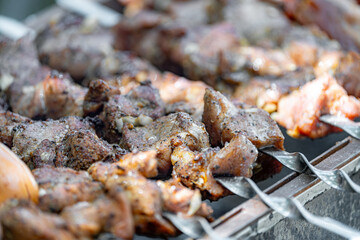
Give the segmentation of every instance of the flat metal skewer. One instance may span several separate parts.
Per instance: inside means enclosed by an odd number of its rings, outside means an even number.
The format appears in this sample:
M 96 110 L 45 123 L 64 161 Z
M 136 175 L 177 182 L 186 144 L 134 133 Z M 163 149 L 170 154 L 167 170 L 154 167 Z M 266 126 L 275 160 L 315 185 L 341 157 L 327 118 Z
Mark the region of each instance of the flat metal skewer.
M 102 26 L 107 27 L 112 27 L 116 25 L 121 20 L 122 16 L 120 13 L 112 9 L 102 5 L 96 2 L 87 0 L 56 0 L 56 4 L 61 7 L 69 11 L 72 11 L 86 17 L 93 17 L 97 19 Z
M 324 116 L 320 116 L 320 120 L 323 122 L 328 124 L 339 128 L 343 130 L 353 137 L 360 140 L 360 123 L 355 122 L 350 120 L 347 118 L 342 116 L 328 115 L 322 115 Z
M 321 170 L 313 166 L 305 156 L 305 155 L 299 152 L 289 153 L 283 150 L 278 149 L 274 147 L 266 147 L 258 150 L 264 153 L 273 157 L 290 169 L 299 173 L 303 173 L 316 176 L 323 181 L 333 188 L 340 190 L 348 191 L 360 194 L 360 186 L 353 181 L 347 173 L 342 170 L 335 169 L 333 170 Z
M 27 35 L 33 39 L 35 38 L 36 34 L 34 30 L 28 27 L 21 22 L 18 21 L 12 18 L 0 15 L 0 33 L 13 40 L 17 40 Z
M 190 217 L 188 218 L 182 217 L 172 213 L 167 212 L 162 215 L 164 216 L 174 224 L 181 232 L 192 238 L 197 239 L 204 237 L 206 235 L 212 239 L 234 240 L 234 238 L 225 238 L 221 236 L 218 235 L 213 229 L 209 223 L 205 218 L 196 216 Z
M 330 218 L 326 217 L 322 217 L 314 215 L 304 208 L 298 201 L 293 198 L 280 197 L 270 196 L 261 191 L 255 183 L 251 179 L 242 177 L 216 177 L 216 180 L 222 184 L 226 188 L 231 191 L 235 194 L 241 197 L 249 199 L 258 195 L 261 200 L 269 207 L 275 211 L 286 217 L 294 219 L 300 219 L 339 235 L 345 238 L 354 240 L 360 238 L 360 231 L 354 229 L 342 223 Z

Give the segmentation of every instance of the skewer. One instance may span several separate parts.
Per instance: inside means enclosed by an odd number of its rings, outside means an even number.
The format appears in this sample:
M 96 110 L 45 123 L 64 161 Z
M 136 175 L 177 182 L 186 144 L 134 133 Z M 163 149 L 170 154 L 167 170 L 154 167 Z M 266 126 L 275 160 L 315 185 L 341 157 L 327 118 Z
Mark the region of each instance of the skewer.
M 346 132 L 353 137 L 360 140 L 360 124 L 350 120 L 347 118 L 341 116 L 329 115 L 324 115 L 320 117 L 320 119 L 321 121 L 333 126 L 340 128 Z
M 16 40 L 28 35 L 33 39 L 35 38 L 36 34 L 34 30 L 28 27 L 22 23 L 14 19 L 4 16 L 0 15 L 0 33 L 10 38 L 11 39 Z
M 215 239 L 232 240 L 235 238 L 225 238 L 221 236 L 218 235 L 213 229 L 205 218 L 196 216 L 194 217 L 188 218 L 184 218 L 174 214 L 170 213 L 164 213 L 163 215 L 169 220 L 182 232 L 192 238 L 197 239 L 201 238 L 205 235 L 209 236 L 210 238 L 211 239 Z
M 110 28 L 114 26 L 121 20 L 122 16 L 121 14 L 113 10 L 98 3 L 87 0 L 57 0 L 56 3 L 57 5 L 66 10 L 74 12 L 85 17 L 92 17 L 96 19 L 104 27 Z M 17 40 L 27 35 L 29 35 L 33 40 L 36 36 L 36 31 L 27 26 L 21 22 L 9 17 L 4 16 L 0 15 L 0 33 L 1 33 L 11 39 Z
M 88 17 L 93 17 L 97 19 L 102 26 L 107 27 L 112 27 L 116 25 L 120 20 L 122 16 L 121 14 L 109 8 L 95 2 L 87 0 L 56 0 L 56 4 L 61 7 L 67 10 L 75 12 L 83 16 Z
M 330 218 L 317 216 L 311 213 L 302 206 L 303 205 L 293 198 L 278 197 L 270 196 L 261 191 L 257 186 L 251 179 L 242 177 L 219 177 L 215 179 L 218 181 L 225 187 L 237 195 L 244 198 L 252 198 L 258 195 L 262 202 L 275 211 L 286 217 L 294 219 L 299 219 L 304 220 L 312 224 L 329 231 L 339 235 L 347 239 L 360 239 L 360 232 L 347 226 L 342 223 Z
M 304 173 L 317 176 L 323 181 L 333 188 L 340 190 L 348 191 L 360 194 L 360 186 L 351 180 L 350 176 L 342 170 L 334 169 L 336 170 L 321 170 L 313 166 L 305 156 L 305 155 L 299 152 L 289 153 L 283 150 L 280 150 L 274 147 L 268 147 L 260 149 L 260 151 L 275 158 L 285 166 L 294 171 L 300 173 Z

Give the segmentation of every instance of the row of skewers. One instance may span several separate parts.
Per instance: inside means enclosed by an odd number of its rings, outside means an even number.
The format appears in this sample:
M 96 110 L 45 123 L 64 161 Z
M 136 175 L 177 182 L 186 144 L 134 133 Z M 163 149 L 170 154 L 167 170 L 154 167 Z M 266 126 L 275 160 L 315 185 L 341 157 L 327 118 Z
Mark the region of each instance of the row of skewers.
M 36 38 L 37 51 L 34 47 L 32 39 L 25 38 L 17 42 L 7 42 L 1 52 L 2 66 L 2 87 L 6 96 L 2 110 L 11 109 L 14 113 L 3 111 L 1 141 L 10 147 L 33 171 L 37 183 L 40 187 L 40 207 L 45 214 L 29 203 L 12 202 L 4 207 L 2 222 L 6 234 L 15 234 L 15 238 L 22 238 L 27 232 L 18 233 L 17 221 L 23 220 L 20 212 L 16 220 L 9 216 L 20 209 L 53 223 L 52 228 L 44 229 L 63 234 L 69 238 L 96 236 L 100 231 L 109 231 L 120 237 L 131 238 L 133 233 L 131 226 L 135 224 L 137 234 L 172 235 L 177 232 L 161 215 L 161 209 L 183 215 L 209 217 L 211 210 L 199 200 L 200 196 L 215 200 L 232 192 L 245 197 L 253 197 L 255 191 L 267 205 L 277 211 L 284 208 L 283 215 L 294 207 L 302 213 L 289 215 L 295 217 L 305 217 L 304 210 L 297 202 L 285 200 L 286 204 L 273 204 L 277 201 L 267 197 L 258 190 L 251 180 L 240 178 L 221 179 L 219 184 L 217 176 L 225 175 L 251 177 L 255 168 L 267 163 L 276 169 L 277 163 L 258 154 L 258 149 L 273 156 L 292 169 L 299 172 L 310 171 L 334 188 L 360 192 L 358 187 L 344 171 L 322 171 L 313 167 L 303 155 L 297 154 L 293 156 L 283 151 L 283 136 L 275 123 L 265 111 L 242 103 L 236 93 L 254 83 L 240 84 L 239 78 L 249 66 L 261 76 L 285 76 L 293 67 L 291 61 L 284 73 L 274 72 L 274 64 L 255 63 L 264 60 L 269 56 L 282 59 L 285 54 L 266 50 L 241 46 L 234 40 L 224 42 L 233 44 L 229 55 L 236 54 L 228 59 L 222 45 L 208 47 L 212 42 L 219 43 L 215 37 L 233 37 L 232 29 L 225 24 L 205 26 L 205 30 L 195 29 L 194 37 L 186 24 L 172 19 L 176 24 L 168 26 L 169 22 L 148 15 L 142 11 L 156 10 L 141 1 L 135 1 L 126 6 L 125 17 L 118 26 L 119 39 L 115 41 L 111 31 L 96 24 L 94 20 L 67 13 L 54 20 Z M 288 97 L 297 100 L 286 100 L 284 105 L 300 102 L 302 106 L 312 106 L 313 114 L 307 117 L 313 121 L 304 128 L 295 113 L 281 112 L 281 101 L 276 107 L 278 122 L 290 116 L 296 127 L 292 135 L 322 136 L 336 129 L 321 123 L 319 119 L 320 112 L 335 114 L 340 113 L 352 119 L 359 115 L 359 102 L 355 97 L 349 97 L 329 73 L 321 73 L 317 79 Z M 184 74 L 194 79 L 206 80 L 206 83 L 191 81 L 171 73 L 162 73 L 149 63 L 130 54 L 112 49 L 114 42 L 119 45 L 124 42 L 131 45 L 119 48 L 129 49 L 146 58 L 162 69 L 178 68 Z M 332 221 L 321 225 L 347 238 L 357 237 L 359 232 Z M 215 238 L 208 225 L 199 217 L 186 220 L 202 222 L 201 229 Z M 156 187 L 150 178 L 170 176 L 174 178 L 166 182 L 158 181 Z M 176 224 L 179 218 L 174 215 L 164 214 L 182 231 L 184 224 Z M 223 95 L 211 89 L 208 84 L 234 97 L 233 103 Z M 307 97 L 314 85 L 322 85 L 321 91 Z M 319 105 L 304 104 L 303 99 L 322 101 Z M 70 186 L 80 192 L 59 194 Z M 61 212 L 61 218 L 47 216 L 47 212 Z M 191 5 L 193 1 L 173 1 L 173 5 L 180 4 Z M 47 66 L 69 73 L 71 76 L 51 71 Z M 170 5 L 160 10 L 160 18 L 167 14 Z M 266 102 L 261 106 L 270 112 L 276 111 Z M 238 192 L 233 186 L 245 188 L 248 194 Z M 162 49 L 141 47 L 144 42 Z M 112 207 L 119 207 L 118 215 L 114 216 Z M 171 37 L 161 42 L 163 34 Z M 243 61 L 245 56 L 245 65 L 230 61 Z M 220 58 L 224 70 L 219 72 Z M 37 226 L 29 226 L 28 231 L 35 230 Z M 48 66 L 41 65 L 37 58 L 38 53 L 43 64 Z M 87 170 L 91 177 L 87 176 L 81 170 Z M 288 73 L 302 73 L 302 69 Z M 199 48 L 196 44 L 200 42 L 205 45 Z M 255 99 L 256 103 L 261 102 L 258 95 Z M 194 1 L 200 6 L 204 1 Z M 98 216 L 99 211 L 104 212 L 103 216 Z M 82 224 L 88 216 L 90 221 Z M 182 11 L 170 10 L 175 14 Z M 83 119 L 69 116 L 88 117 Z M 272 145 L 277 149 L 265 148 Z M 286 58 L 279 65 L 290 60 Z M 67 197 L 59 199 L 60 194 Z

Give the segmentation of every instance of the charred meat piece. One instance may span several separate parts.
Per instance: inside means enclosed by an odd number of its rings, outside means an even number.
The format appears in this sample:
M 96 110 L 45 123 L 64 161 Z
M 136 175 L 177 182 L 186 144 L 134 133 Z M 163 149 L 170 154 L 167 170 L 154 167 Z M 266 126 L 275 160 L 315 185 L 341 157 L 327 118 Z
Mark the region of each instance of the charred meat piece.
M 141 11 L 133 15 L 128 17 L 124 17 L 120 22 L 116 28 L 116 39 L 115 48 L 121 50 L 130 50 L 134 52 L 141 57 L 149 61 L 157 67 L 162 66 L 166 60 L 166 57 L 163 53 L 159 45 L 161 30 L 159 26 L 163 23 L 169 21 L 168 16 L 154 11 L 147 11 Z
M 174 236 L 177 232 L 175 227 L 174 227 L 161 216 L 163 203 L 161 196 L 161 191 L 155 181 L 149 180 L 142 176 L 135 173 L 130 174 L 125 174 L 121 176 L 112 177 L 107 180 L 106 185 L 107 189 L 110 189 L 121 186 L 124 190 L 131 204 L 135 225 L 136 233 L 140 234 L 144 234 L 152 236 Z
M 283 149 L 284 138 L 280 130 L 275 121 L 271 119 L 270 115 L 266 111 L 256 108 L 238 108 L 220 93 L 211 89 L 207 89 L 204 98 L 205 104 L 204 106 L 203 121 L 210 136 L 211 144 L 214 146 L 218 146 L 223 145 L 231 140 L 235 135 L 240 134 L 245 136 L 258 148 L 273 145 L 279 149 Z
M 303 24 L 313 24 L 317 25 L 330 36 L 340 42 L 343 48 L 348 50 L 359 51 L 360 47 L 360 39 L 358 30 L 360 22 L 360 9 L 356 2 L 351 0 L 340 1 L 332 0 L 311 0 L 307 1 L 297 0 L 283 0 L 286 13 L 298 21 Z
M 61 213 L 62 218 L 66 221 L 71 232 L 78 238 L 88 238 L 97 236 L 99 233 L 104 231 L 113 233 L 116 237 L 123 239 L 133 239 L 134 227 L 133 218 L 131 214 L 131 207 L 129 202 L 123 191 L 120 187 L 112 189 L 106 196 L 101 196 L 93 202 L 79 202 L 71 206 L 65 207 Z
M 167 176 L 171 169 L 171 163 L 170 158 L 174 146 L 182 145 L 183 144 L 187 146 L 192 150 L 200 150 L 209 146 L 209 139 L 205 128 L 202 124 L 195 121 L 186 113 L 177 113 L 176 114 L 172 114 L 160 118 L 145 127 L 138 127 L 131 129 L 127 124 L 123 129 L 123 134 L 120 145 L 131 151 L 142 151 L 152 149 L 157 151 L 158 166 L 159 174 L 162 176 Z
M 76 170 L 86 170 L 95 162 L 107 160 L 111 161 L 112 158 L 117 159 L 115 158 L 112 146 L 105 141 L 99 138 L 93 131 L 89 130 L 72 130 L 67 133 L 64 138 L 61 144 L 59 144 L 56 150 L 56 154 L 55 167 L 69 167 Z
M 14 128 L 15 128 L 21 124 L 30 124 L 32 121 L 29 119 L 15 113 L 9 112 L 0 112 L 0 142 L 4 143 L 6 145 L 10 148 L 12 147 L 13 143 L 13 135 L 15 131 Z
M 119 161 L 114 163 L 98 162 L 92 165 L 88 170 L 91 176 L 96 180 L 105 183 L 107 179 L 114 175 L 122 175 L 125 170 L 129 172 L 136 172 L 140 174 L 145 177 L 150 178 L 158 176 L 157 166 L 156 151 L 154 150 L 150 150 L 148 151 L 143 151 L 135 153 L 129 153 L 123 156 Z
M 84 99 L 87 89 L 81 87 L 73 83 L 61 74 L 54 72 L 49 75 L 41 82 L 33 86 L 22 87 L 24 93 L 19 97 L 17 102 L 11 105 L 13 111 L 27 117 L 39 119 L 44 119 L 48 118 L 57 119 L 67 116 L 82 116 L 83 114 L 82 108 Z
M 218 73 L 219 57 L 223 51 L 238 46 L 238 40 L 233 26 L 227 23 L 218 23 L 220 24 L 205 26 L 199 26 L 187 29 L 186 34 L 181 37 L 175 35 L 172 40 L 164 42 L 161 47 L 166 51 L 164 52 L 169 52 L 170 59 L 177 65 L 180 66 L 186 77 L 196 80 L 201 80 L 213 87 L 217 81 L 216 76 Z M 164 31 L 165 39 L 171 37 L 171 30 L 170 33 Z
M 217 183 L 213 175 L 225 175 L 251 177 L 252 175 L 252 167 L 257 157 L 257 148 L 243 135 L 235 135 L 222 149 L 214 148 L 216 149 L 209 148 L 199 152 L 189 150 L 186 146 L 182 146 L 175 148 L 171 156 L 171 160 L 173 165 L 173 176 L 181 181 L 186 186 L 193 189 L 196 188 L 200 189 L 203 195 L 207 198 L 212 200 L 216 200 L 231 193 Z
M 186 216 L 201 216 L 206 218 L 210 218 L 212 212 L 213 212 L 211 208 L 207 204 L 202 202 L 200 191 L 198 189 L 192 190 L 184 186 L 176 180 L 172 179 L 167 181 L 157 181 L 157 185 L 160 187 L 162 194 L 162 198 L 164 203 L 163 210 L 168 211 L 175 213 L 180 213 Z
M 39 168 L 32 171 L 39 186 L 40 190 L 39 205 L 42 210 L 56 212 L 61 211 L 64 207 L 69 206 L 82 201 L 93 201 L 100 195 L 103 193 L 102 183 L 93 181 L 87 172 L 81 171 L 77 171 L 67 168 L 53 168 L 48 167 L 44 168 Z
M 84 19 L 83 17 L 70 13 L 64 13 L 45 28 L 37 37 L 36 42 L 38 49 L 41 62 L 57 70 L 70 73 L 74 79 L 80 80 L 89 74 L 93 74 L 95 69 L 100 63 L 107 53 L 112 50 L 113 36 L 110 30 L 101 28 L 94 19 Z
M 41 82 L 51 71 L 46 67 L 42 67 L 37 57 L 37 52 L 35 47 L 31 38 L 26 37 L 14 42 L 9 40 L 4 42 L 0 45 L 0 90 L 7 92 L 7 99 L 10 107 L 17 106 L 19 101 L 23 94 L 28 88 Z
M 165 109 L 164 104 L 160 97 L 158 90 L 149 85 L 143 85 L 132 89 L 127 95 L 113 95 L 110 99 L 104 106 L 104 110 L 100 116 L 100 118 L 104 123 L 105 127 L 104 138 L 108 140 L 109 142 L 114 143 L 119 141 L 123 128 L 127 124 L 138 125 L 143 126 L 148 124 L 165 114 Z
M 103 109 L 104 104 L 109 101 L 110 98 L 114 95 L 119 95 L 120 91 L 119 87 L 115 86 L 114 86 L 106 81 L 100 79 L 98 80 L 94 80 L 90 82 L 89 89 L 86 95 L 85 95 L 83 108 L 84 114 L 84 116 L 94 116 L 99 114 Z
M 58 119 L 62 117 L 71 116 L 83 116 L 83 112 L 82 110 L 84 99 L 87 89 L 79 86 L 73 83 L 66 79 L 62 78 L 64 76 L 60 75 L 51 77 L 46 79 L 43 83 L 44 93 L 44 101 L 46 110 L 46 114 L 45 114 L 47 118 Z
M 277 115 L 275 115 L 276 121 L 287 129 L 289 135 L 295 137 L 306 136 L 312 138 L 317 138 L 322 137 L 330 133 L 339 130 L 322 122 L 318 118 L 323 114 L 341 115 L 350 119 L 353 119 L 360 116 L 360 101 L 354 97 L 348 96 L 346 92 L 336 81 L 336 80 L 327 74 L 324 75 L 306 84 L 298 91 L 294 91 L 288 96 L 282 98 L 279 103 Z
M 12 150 L 31 168 L 47 165 L 54 166 L 55 154 L 48 154 L 55 151 L 55 147 L 61 144 L 66 134 L 71 130 L 78 130 L 83 129 L 92 130 L 91 124 L 87 121 L 76 117 L 68 117 L 60 120 L 51 120 L 34 122 L 30 124 L 22 125 L 17 129 L 13 135 L 13 145 Z
M 0 210 L 0 220 L 2 227 L 3 225 L 4 237 L 7 239 L 42 240 L 43 239 L 54 239 L 71 240 L 75 238 L 68 230 L 67 223 L 60 217 L 54 214 L 42 212 L 35 204 L 29 201 L 10 200 L 3 205 Z

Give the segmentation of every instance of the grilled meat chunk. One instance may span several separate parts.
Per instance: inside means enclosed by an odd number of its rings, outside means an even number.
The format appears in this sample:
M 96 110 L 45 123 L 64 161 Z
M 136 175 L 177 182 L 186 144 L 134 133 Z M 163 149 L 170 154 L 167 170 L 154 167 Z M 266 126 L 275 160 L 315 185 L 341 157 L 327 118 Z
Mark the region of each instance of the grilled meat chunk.
M 50 145 L 52 149 L 61 144 L 66 134 L 71 130 L 78 130 L 83 129 L 92 130 L 91 124 L 87 121 L 76 117 L 69 117 L 59 120 L 39 121 L 24 125 L 16 129 L 15 133 L 13 135 L 13 145 L 12 150 L 31 168 L 42 166 L 44 161 L 54 166 L 53 154 L 49 154 L 48 148 Z M 36 149 L 44 147 L 48 150 L 42 151 Z M 41 155 L 36 155 L 37 152 Z M 49 142 L 53 143 L 55 144 L 50 144 Z M 42 160 L 39 162 L 36 160 Z
M 298 67 L 304 67 L 315 66 L 317 62 L 319 62 L 323 54 L 327 54 L 330 52 L 338 52 L 342 49 L 339 43 L 333 40 L 329 39 L 328 35 L 321 31 L 318 27 L 314 26 L 304 27 L 295 25 L 289 30 L 282 41 L 281 46 L 284 50 L 292 59 Z
M 206 128 L 209 133 L 212 146 L 218 146 L 223 145 L 231 140 L 235 135 L 240 134 L 246 136 L 257 148 L 272 145 L 280 149 L 283 149 L 284 138 L 279 128 L 273 119 L 272 120 L 268 113 L 263 110 L 256 108 L 238 108 L 233 104 L 224 96 L 220 93 L 211 89 L 207 89 L 204 98 L 205 103 L 204 108 L 203 118 Z
M 211 207 L 206 204 L 202 202 L 200 191 L 198 189 L 192 190 L 184 186 L 176 180 L 172 179 L 167 181 L 157 181 L 157 185 L 160 187 L 162 195 L 162 199 L 164 203 L 163 208 L 164 210 L 179 214 L 180 213 L 186 216 L 201 216 L 206 218 L 210 218 L 212 211 Z
M 148 180 L 144 177 L 135 173 L 120 175 L 109 178 L 106 183 L 106 187 L 109 189 L 120 186 L 124 189 L 126 195 L 131 203 L 133 217 L 135 225 L 136 233 L 145 234 L 152 236 L 174 236 L 176 233 L 176 228 L 174 227 L 161 216 L 163 203 L 161 196 L 161 191 L 155 181 Z
M 238 40 L 236 37 L 234 27 L 226 22 L 214 25 L 197 27 L 189 29 L 184 37 L 177 39 L 178 37 L 174 39 L 172 45 L 168 46 L 170 54 L 171 60 L 180 66 L 185 74 L 185 76 L 191 79 L 199 79 L 205 82 L 211 86 L 214 86 L 216 82 L 216 77 L 218 73 L 219 57 L 224 50 L 238 46 Z
M 17 127 L 22 124 L 28 124 L 32 122 L 31 120 L 15 113 L 9 112 L 0 112 L 0 142 L 4 143 L 6 145 L 10 148 L 12 147 L 13 143 L 13 137 L 16 127 Z
M 163 103 L 157 90 L 149 85 L 142 85 L 133 89 L 127 95 L 113 95 L 110 99 L 104 106 L 104 110 L 100 116 L 100 118 L 104 123 L 105 127 L 104 136 L 105 139 L 112 143 L 119 142 L 123 127 L 128 124 L 144 126 L 150 123 L 155 119 L 165 115 L 165 108 Z
M 61 75 L 53 75 L 48 78 L 44 80 L 43 85 L 44 90 L 43 90 L 46 113 L 44 114 L 47 118 L 58 119 L 62 117 L 71 116 L 83 116 L 83 112 L 82 110 L 85 94 L 87 93 L 87 89 L 74 84 L 70 81 L 65 78 Z
M 68 227 L 64 219 L 54 214 L 42 212 L 34 203 L 27 201 L 10 200 L 3 205 L 0 210 L 0 221 L 3 228 L 5 239 L 11 239 L 18 240 L 16 239 L 33 240 L 53 239 L 70 240 L 76 238 L 68 231 Z
M 11 105 L 13 111 L 27 117 L 31 118 L 44 119 L 48 118 L 57 119 L 67 116 L 83 116 L 82 108 L 84 99 L 87 89 L 81 87 L 73 83 L 61 74 L 53 72 L 44 79 L 44 80 L 33 86 L 23 87 L 23 94 L 19 97 L 17 102 Z
M 33 174 L 38 184 L 40 189 L 39 206 L 42 210 L 56 212 L 61 211 L 64 207 L 69 206 L 82 201 L 93 201 L 100 195 L 103 193 L 102 183 L 93 181 L 87 172 L 81 171 L 77 171 L 67 168 L 53 168 L 47 167 L 45 168 L 40 168 L 33 170 Z
M 107 179 L 114 175 L 118 175 L 118 174 L 122 175 L 124 170 L 129 171 L 133 171 L 138 173 L 145 177 L 150 178 L 158 176 L 157 166 L 156 151 L 154 150 L 150 150 L 148 151 L 143 151 L 135 153 L 129 153 L 123 156 L 118 162 L 112 163 L 98 162 L 92 165 L 88 170 L 88 171 L 93 178 L 94 179 L 105 183 Z
M 174 146 L 183 144 L 187 146 L 192 150 L 200 150 L 209 146 L 209 141 L 207 133 L 204 126 L 202 124 L 195 121 L 186 113 L 178 113 L 172 114 L 160 118 L 145 127 L 137 127 L 132 129 L 127 124 L 123 129 L 123 134 L 120 145 L 131 151 L 142 151 L 152 149 L 157 150 L 158 168 L 159 174 L 162 176 L 168 175 L 171 169 L 171 163 L 170 158 Z
M 354 97 L 348 96 L 346 92 L 336 81 L 336 80 L 327 74 L 324 75 L 304 85 L 299 91 L 295 91 L 288 96 L 282 98 L 279 103 L 277 115 L 275 117 L 278 123 L 288 129 L 288 135 L 295 137 L 306 136 L 312 138 L 317 138 L 322 137 L 330 133 L 339 130 L 322 122 L 318 118 L 323 114 L 341 115 L 351 119 L 353 119 L 360 116 L 360 101 Z
M 208 86 L 204 83 L 199 81 L 191 81 L 189 80 L 171 73 L 164 73 L 161 77 L 151 82 L 155 87 L 159 89 L 160 96 L 163 101 L 167 104 L 171 104 L 177 106 L 181 105 L 182 106 L 181 110 L 188 109 L 186 112 L 190 114 L 193 118 L 200 121 L 203 110 L 204 103 L 203 98 L 205 90 Z
M 224 80 L 230 83 L 239 83 L 246 82 L 250 78 L 249 73 L 251 73 L 262 76 L 267 75 L 277 76 L 278 77 L 295 70 L 296 66 L 294 62 L 287 54 L 287 53 L 280 49 L 268 49 L 257 47 L 236 47 L 238 48 L 226 49 L 221 57 L 221 61 L 220 70 Z
M 100 79 L 98 80 L 94 80 L 90 82 L 89 89 L 86 95 L 85 96 L 83 108 L 84 114 L 84 116 L 94 116 L 99 114 L 103 109 L 104 104 L 109 101 L 110 98 L 114 95 L 119 95 L 120 91 L 119 87 L 115 86 L 114 86 L 106 81 Z
M 124 51 L 116 51 L 112 50 L 104 57 L 100 63 L 96 68 L 94 72 L 94 77 L 98 78 L 107 79 L 112 79 L 119 76 L 126 75 L 133 78 L 140 78 L 144 75 L 146 75 L 152 72 L 157 72 L 157 69 L 145 60 L 137 57 L 132 53 Z
M 173 176 L 181 181 L 186 186 L 190 188 L 196 188 L 200 189 L 205 197 L 212 200 L 216 200 L 229 194 L 230 192 L 217 183 L 213 175 L 226 175 L 250 177 L 252 176 L 252 167 L 257 157 L 257 148 L 243 135 L 240 134 L 233 137 L 222 149 L 216 148 L 215 149 L 209 148 L 199 152 L 189 150 L 186 146 L 182 146 L 175 148 L 171 156 L 171 160 L 173 165 Z
M 335 73 L 335 77 L 339 84 L 346 90 L 348 94 L 354 96 L 358 98 L 360 97 L 360 79 L 359 75 L 360 69 L 360 57 L 359 53 L 351 52 L 341 57 L 338 68 L 337 68 Z
M 68 132 L 63 139 L 62 144 L 57 147 L 57 154 L 55 162 L 55 166 L 60 167 L 69 167 L 76 170 L 86 170 L 90 167 L 92 163 L 109 159 L 114 158 L 113 153 L 113 148 L 105 141 L 99 138 L 93 131 L 79 129 L 81 130 L 73 130 Z
M 342 1 L 330 0 L 311 0 L 307 1 L 297 0 L 283 0 L 285 12 L 292 17 L 301 23 L 309 25 L 313 24 L 317 25 L 330 36 L 338 41 L 344 49 L 348 50 L 359 51 L 360 47 L 358 28 L 360 23 L 360 9 L 356 2 L 351 0 Z
M 104 231 L 113 233 L 116 237 L 123 239 L 133 239 L 134 227 L 133 218 L 131 214 L 131 209 L 130 204 L 122 189 L 118 187 L 113 189 L 105 196 L 101 196 L 91 203 L 89 202 L 79 202 L 71 206 L 65 207 L 61 213 L 62 218 L 66 221 L 71 232 L 78 238 L 88 238 L 97 236 L 99 233 Z
M 234 102 L 241 102 L 246 104 L 256 106 L 265 110 L 270 113 L 276 111 L 278 102 L 282 97 L 299 88 L 307 82 L 314 78 L 313 70 L 309 68 L 305 68 L 295 71 L 286 73 L 283 77 L 273 77 L 269 76 L 257 77 L 252 78 L 248 83 L 239 85 L 235 90 L 232 96 Z
M 48 72 L 43 75 L 41 64 L 37 58 L 37 51 L 35 45 L 30 37 L 26 37 L 15 41 L 9 40 L 1 42 L 0 49 L 0 71 L 2 80 L 1 86 L 1 90 L 6 90 L 11 84 L 15 84 L 14 88 L 20 86 L 35 85 L 45 77 L 48 73 Z M 42 76 L 44 77 L 37 77 Z
M 20 104 L 19 102 L 23 94 L 31 87 L 41 82 L 51 71 L 46 67 L 42 67 L 37 57 L 37 52 L 32 40 L 29 36 L 15 41 L 10 41 L 10 40 L 3 42 L 0 46 L 0 90 L 7 92 L 7 99 L 10 107 L 14 108 Z
M 105 57 L 107 52 L 111 51 L 113 42 L 113 36 L 109 30 L 101 28 L 97 22 L 92 19 L 84 19 L 83 17 L 67 12 L 59 16 L 49 24 L 47 26 L 37 37 L 36 42 L 38 49 L 41 62 L 57 70 L 70 73 L 74 79 L 80 80 L 88 74 L 92 74 L 95 68 Z

